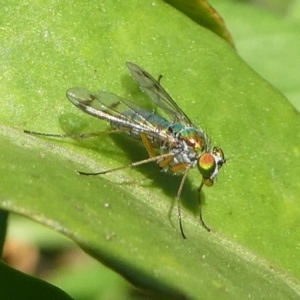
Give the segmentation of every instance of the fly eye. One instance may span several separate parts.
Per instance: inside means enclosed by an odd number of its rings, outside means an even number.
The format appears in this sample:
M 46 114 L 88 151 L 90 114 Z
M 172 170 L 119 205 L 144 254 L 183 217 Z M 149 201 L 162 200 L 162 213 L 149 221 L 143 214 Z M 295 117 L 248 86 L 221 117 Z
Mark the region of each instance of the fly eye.
M 226 159 L 225 159 L 223 150 L 221 148 L 215 147 L 213 150 L 213 155 L 215 155 L 217 159 L 217 164 L 220 169 L 222 166 L 226 161 Z
M 203 176 L 205 185 L 210 186 L 213 184 L 213 180 L 210 179 L 211 176 L 214 172 L 216 168 L 216 162 L 214 156 L 210 153 L 204 153 L 198 160 L 198 166 L 197 164 L 200 173 Z M 207 184 L 206 182 L 207 180 Z

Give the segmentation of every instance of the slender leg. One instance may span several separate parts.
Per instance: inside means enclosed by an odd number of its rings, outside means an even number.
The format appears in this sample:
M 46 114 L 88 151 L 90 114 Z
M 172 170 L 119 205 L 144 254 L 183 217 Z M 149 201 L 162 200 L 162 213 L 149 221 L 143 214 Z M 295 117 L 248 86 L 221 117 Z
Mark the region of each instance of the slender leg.
M 167 154 L 157 155 L 159 156 L 152 157 L 142 160 L 130 163 L 131 164 L 124 165 L 120 167 L 115 168 L 104 171 L 92 173 L 88 173 L 79 171 L 78 173 L 82 175 L 101 175 L 124 169 L 127 168 L 129 168 L 137 166 L 151 162 L 154 162 L 158 160 L 159 159 L 165 158 L 171 156 L 173 157 L 173 155 L 168 153 Z
M 32 135 L 36 135 L 49 137 L 64 138 L 87 138 L 92 137 L 99 136 L 103 134 L 108 134 L 121 132 L 122 131 L 118 129 L 115 129 L 111 130 L 99 132 L 91 133 L 71 134 L 58 134 L 44 133 L 26 130 L 23 130 L 24 133 Z M 123 130 L 122 132 L 124 132 Z
M 183 186 L 189 172 L 191 166 L 189 165 L 188 165 L 185 171 L 180 184 L 176 197 L 177 202 L 178 216 L 179 225 L 181 233 L 183 238 L 186 239 L 186 237 L 184 233 L 182 224 L 181 209 L 181 202 L 180 197 L 182 192 Z
M 203 187 L 204 183 L 203 179 L 198 189 L 198 198 L 199 204 L 200 214 L 199 212 L 200 221 L 203 227 L 209 232 L 212 230 L 205 224 L 205 223 L 202 216 L 201 203 L 201 195 L 200 195 L 202 187 Z

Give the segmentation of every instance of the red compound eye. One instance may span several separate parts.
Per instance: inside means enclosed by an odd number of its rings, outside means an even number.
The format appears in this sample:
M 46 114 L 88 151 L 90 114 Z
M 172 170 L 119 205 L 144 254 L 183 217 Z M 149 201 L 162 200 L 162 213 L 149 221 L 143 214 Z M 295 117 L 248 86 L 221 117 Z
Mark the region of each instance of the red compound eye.
M 204 153 L 198 160 L 198 168 L 204 179 L 210 179 L 210 176 L 214 173 L 216 166 L 216 164 L 214 156 L 210 153 Z M 208 185 L 207 183 L 206 185 Z

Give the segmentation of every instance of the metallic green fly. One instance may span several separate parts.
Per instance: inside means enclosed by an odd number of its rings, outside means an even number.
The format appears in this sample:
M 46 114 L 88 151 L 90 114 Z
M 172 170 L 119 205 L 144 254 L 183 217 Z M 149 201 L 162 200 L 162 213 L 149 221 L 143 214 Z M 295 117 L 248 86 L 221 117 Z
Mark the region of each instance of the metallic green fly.
M 190 170 L 196 166 L 202 176 L 202 180 L 198 189 L 198 198 L 200 210 L 200 219 L 201 223 L 206 230 L 210 231 L 202 219 L 200 195 L 203 186 L 212 186 L 222 165 L 226 162 L 223 151 L 218 147 L 211 147 L 209 139 L 205 132 L 201 128 L 196 128 L 188 117 L 179 107 L 163 88 L 160 83 L 161 76 L 156 80 L 148 73 L 140 67 L 128 61 L 127 66 L 131 74 L 138 84 L 143 92 L 163 111 L 167 118 L 143 108 L 128 100 L 120 97 L 114 94 L 102 91 L 95 93 L 83 88 L 71 88 L 67 90 L 67 97 L 74 105 L 90 115 L 109 122 L 114 132 L 123 132 L 132 137 L 140 139 L 148 152 L 149 158 L 116 168 L 94 173 L 78 172 L 83 175 L 99 175 L 152 162 L 156 162 L 159 166 L 161 170 L 183 175 L 177 192 L 176 199 L 178 210 L 178 217 L 180 230 L 183 238 L 186 238 L 183 230 L 181 214 L 181 202 L 180 198 L 185 181 Z M 29 131 L 23 131 L 30 134 L 58 137 L 83 137 L 94 136 L 99 134 L 58 135 L 54 134 L 47 134 Z

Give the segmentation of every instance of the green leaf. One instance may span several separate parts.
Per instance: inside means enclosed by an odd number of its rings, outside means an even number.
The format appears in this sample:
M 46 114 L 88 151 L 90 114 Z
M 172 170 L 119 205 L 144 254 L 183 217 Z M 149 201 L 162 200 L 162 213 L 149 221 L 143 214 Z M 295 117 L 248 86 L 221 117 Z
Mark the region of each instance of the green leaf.
M 214 8 L 205 0 L 164 0 L 168 3 L 184 13 L 194 21 L 200 25 L 212 31 L 233 45 L 233 41 L 232 37 L 230 33 L 227 29 L 222 18 Z
M 279 92 L 261 78 L 243 62 L 228 43 L 202 28 L 164 2 L 132 1 L 117 2 L 108 1 L 79 3 L 48 2 L 42 7 L 34 2 L 7 6 L 0 16 L 4 24 L 1 62 L 2 86 L 0 93 L 3 106 L 0 114 L 1 164 L 1 208 L 24 215 L 68 236 L 88 253 L 135 284 L 155 294 L 172 298 L 204 299 L 242 299 L 249 296 L 255 299 L 299 299 L 300 266 L 294 260 L 300 253 L 298 245 L 300 211 L 298 203 L 300 188 L 297 180 L 300 164 L 299 117 Z M 228 159 L 214 187 L 204 189 L 202 195 L 206 201 L 203 212 L 206 223 L 214 230 L 209 234 L 199 225 L 196 191 L 201 179 L 197 171 L 192 171 L 183 191 L 183 224 L 188 240 L 183 240 L 178 229 L 176 209 L 172 213 L 172 224 L 168 218 L 168 211 L 179 187 L 180 177 L 158 172 L 156 165 L 146 165 L 133 170 L 129 169 L 99 177 L 81 177 L 74 171 L 101 171 L 148 157 L 146 151 L 136 142 L 126 137 L 102 135 L 97 138 L 81 140 L 49 139 L 25 135 L 22 129 L 53 133 L 85 131 L 92 132 L 108 129 L 108 125 L 77 110 L 65 98 L 65 89 L 75 86 L 110 91 L 140 103 L 146 99 L 138 89 L 125 66 L 126 61 L 137 63 L 157 78 L 163 73 L 162 84 L 191 119 L 209 133 L 214 143 L 222 147 Z
M 53 299 L 62 300 L 68 300 L 73 299 L 61 290 L 56 287 L 49 284 L 43 281 L 30 276 L 13 269 L 0 261 L 0 272 L 1 276 L 0 289 L 0 293 L 1 299 L 11 300 L 28 299 L 42 299 L 49 300 Z
M 7 211 L 0 210 L 0 256 L 2 256 L 3 251 L 3 247 L 5 242 L 7 227 L 7 223 L 8 215 Z

